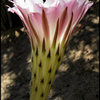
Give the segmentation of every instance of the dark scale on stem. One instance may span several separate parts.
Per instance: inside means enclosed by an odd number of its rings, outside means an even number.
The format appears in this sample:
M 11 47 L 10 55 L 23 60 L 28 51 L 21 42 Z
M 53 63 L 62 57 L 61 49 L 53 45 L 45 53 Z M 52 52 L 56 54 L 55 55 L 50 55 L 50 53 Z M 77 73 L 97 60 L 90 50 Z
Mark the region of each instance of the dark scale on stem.
M 38 88 L 36 85 L 35 90 L 36 93 L 38 89 Z
M 50 85 L 51 84 L 51 80 L 47 83 Z
M 49 59 L 51 57 L 51 53 L 49 49 L 49 52 L 47 56 Z
M 49 68 L 48 73 L 51 73 L 52 69 L 51 71 L 51 66 L 50 69 Z
M 59 55 L 59 45 L 56 52 L 56 55 Z
M 42 78 L 41 81 L 41 83 L 44 83 L 44 78 Z
M 58 62 L 60 62 L 61 58 L 59 55 Z
M 36 50 L 36 56 L 38 56 L 38 47 Z
M 42 65 L 41 61 L 40 60 L 39 66 L 41 69 Z
M 41 95 L 42 99 L 44 96 L 44 94 L 42 92 Z
M 36 73 L 34 73 L 34 78 L 36 78 Z

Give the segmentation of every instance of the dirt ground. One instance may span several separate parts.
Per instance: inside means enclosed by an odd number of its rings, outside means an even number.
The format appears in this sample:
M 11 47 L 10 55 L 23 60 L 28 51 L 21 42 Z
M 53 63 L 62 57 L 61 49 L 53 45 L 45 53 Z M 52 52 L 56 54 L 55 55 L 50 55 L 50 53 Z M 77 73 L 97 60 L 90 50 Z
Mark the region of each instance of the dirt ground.
M 99 100 L 99 1 L 97 0 L 98 1 L 95 0 L 94 4 L 85 17 L 81 23 L 85 21 L 88 16 L 90 18 L 89 19 L 86 24 L 71 40 L 67 48 L 65 57 L 64 58 L 62 63 L 59 68 L 58 72 L 52 87 L 49 95 L 48 100 Z M 29 100 L 29 85 L 31 77 L 30 66 L 30 53 L 31 49 L 30 48 L 30 44 L 27 35 L 24 31 L 23 27 L 17 27 L 17 28 L 6 31 L 1 33 L 1 100 Z M 11 35 L 8 34 L 10 33 Z

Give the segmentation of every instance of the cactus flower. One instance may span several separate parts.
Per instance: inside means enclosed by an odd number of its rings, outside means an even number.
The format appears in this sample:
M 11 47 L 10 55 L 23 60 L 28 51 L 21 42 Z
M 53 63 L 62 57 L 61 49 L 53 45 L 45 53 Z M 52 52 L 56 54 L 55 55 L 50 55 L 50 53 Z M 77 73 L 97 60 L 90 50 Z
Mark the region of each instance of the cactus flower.
M 12 2 L 14 7 L 9 7 L 8 10 L 9 11 L 13 13 L 15 13 L 19 16 L 27 30 L 27 34 L 29 38 L 31 45 L 32 55 L 31 59 L 32 63 L 32 83 L 30 93 L 30 100 L 47 100 L 49 91 L 50 91 L 51 86 L 55 77 L 56 72 L 59 66 L 60 65 L 64 55 L 64 52 L 66 49 L 68 42 L 70 39 L 72 35 L 73 31 L 75 27 L 81 20 L 84 16 L 89 8 L 91 7 L 93 3 L 87 0 L 46 0 L 45 2 L 42 0 L 13 0 Z

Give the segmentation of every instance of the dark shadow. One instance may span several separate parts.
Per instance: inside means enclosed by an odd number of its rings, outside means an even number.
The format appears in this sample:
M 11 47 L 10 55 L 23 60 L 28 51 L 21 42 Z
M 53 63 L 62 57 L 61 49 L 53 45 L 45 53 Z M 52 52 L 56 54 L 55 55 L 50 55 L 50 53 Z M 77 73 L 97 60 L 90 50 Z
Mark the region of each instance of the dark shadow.
M 1 67 L 1 74 L 2 76 L 8 73 L 10 73 L 11 80 L 14 80 L 13 85 L 10 84 L 10 85 L 5 88 L 7 88 L 7 92 L 10 93 L 10 97 L 9 97 L 4 100 L 22 100 L 23 97 L 23 100 L 28 100 L 29 98 L 29 83 L 31 78 L 31 74 L 29 69 L 30 67 L 30 63 L 28 61 L 28 55 L 30 58 L 30 53 L 31 49 L 30 48 L 30 44 L 26 33 L 20 30 L 20 28 L 15 28 L 17 29 L 8 30 L 7 32 L 3 32 L 1 35 L 3 39 L 3 42 L 1 39 L 1 49 L 2 47 L 1 54 L 2 54 L 1 57 L 2 60 L 0 61 L 2 62 Z M 3 95 L 5 95 L 4 93 Z

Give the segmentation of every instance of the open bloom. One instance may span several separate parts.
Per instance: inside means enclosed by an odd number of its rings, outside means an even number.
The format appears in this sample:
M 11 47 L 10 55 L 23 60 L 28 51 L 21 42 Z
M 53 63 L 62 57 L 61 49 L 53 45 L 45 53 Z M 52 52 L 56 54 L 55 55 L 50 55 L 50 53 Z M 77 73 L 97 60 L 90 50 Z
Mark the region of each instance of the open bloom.
M 84 16 L 87 11 L 92 5 L 94 3 L 92 3 L 87 0 L 46 0 L 46 2 L 43 2 L 43 0 L 15 0 L 11 2 L 13 2 L 14 6 L 13 8 L 9 8 L 9 12 L 10 11 L 14 13 L 14 12 L 19 16 L 24 23 L 28 31 L 28 35 L 31 41 L 31 37 L 34 41 L 34 46 L 38 45 L 39 43 L 41 44 L 44 38 L 49 44 L 49 46 L 50 46 L 56 42 L 57 44 L 61 44 L 63 41 L 63 44 L 65 44 L 69 37 L 75 27 Z
M 33 100 L 46 100 L 48 94 L 52 83 L 54 79 L 55 73 L 57 69 L 63 58 L 64 52 L 69 40 L 72 35 L 73 31 L 75 27 L 80 21 L 84 16 L 89 8 L 91 7 L 93 3 L 88 1 L 89 0 L 46 0 L 46 2 L 43 2 L 43 0 L 12 0 L 14 1 L 10 1 L 13 3 L 14 7 L 9 7 L 9 9 L 7 9 L 13 13 L 16 13 L 20 18 L 24 24 L 27 30 L 27 34 L 28 34 L 32 49 L 32 82 L 31 95 L 30 99 Z

